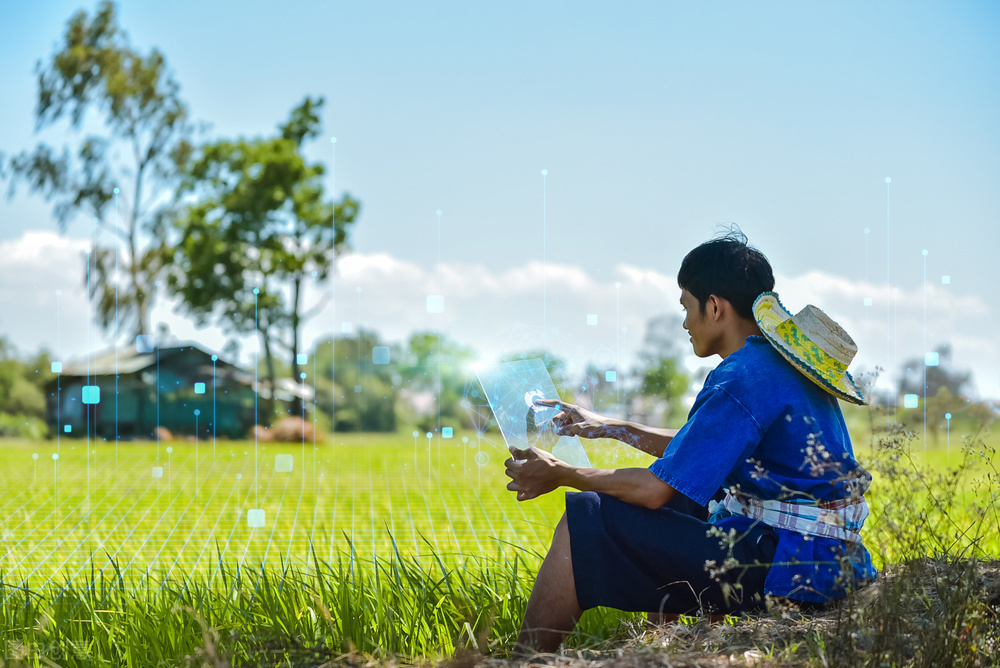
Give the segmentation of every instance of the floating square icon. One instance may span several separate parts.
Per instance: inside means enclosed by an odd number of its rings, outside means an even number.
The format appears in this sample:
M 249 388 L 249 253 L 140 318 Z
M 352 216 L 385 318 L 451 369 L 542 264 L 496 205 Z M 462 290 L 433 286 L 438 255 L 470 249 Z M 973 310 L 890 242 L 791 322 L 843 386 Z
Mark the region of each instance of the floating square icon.
M 62 362 L 51 362 L 51 372 L 57 374 L 62 372 Z
M 275 457 L 275 461 L 274 468 L 276 472 L 291 472 L 293 469 L 293 458 L 291 454 L 277 454 Z
M 205 394 L 206 388 L 206 384 L 202 382 L 196 382 L 194 385 L 194 390 L 195 394 Z
M 598 314 L 587 314 L 587 324 L 593 326 L 598 325 Z
M 163 477 L 163 467 L 159 466 L 154 466 L 152 469 L 152 477 L 158 479 Z
M 452 438 L 454 434 L 452 427 L 442 427 L 442 438 L 446 438 L 448 439 Z
M 941 282 L 943 284 L 950 284 L 950 275 L 942 275 Z
M 864 306 L 872 306 L 874 300 L 870 297 L 865 297 L 864 300 Z
M 606 382 L 616 382 L 616 370 L 610 370 L 606 372 L 605 376 L 606 378 Z
M 939 352 L 925 352 L 925 366 L 934 367 L 939 365 Z
M 390 363 L 390 348 L 387 346 L 376 346 L 372 348 L 373 363 L 377 365 L 385 365 Z
M 85 404 L 98 404 L 100 401 L 100 390 L 99 386 L 83 386 L 82 391 L 82 402 Z
M 426 309 L 428 313 L 442 313 L 444 310 L 444 295 L 428 295 L 426 299 Z
M 247 525 L 251 528 L 261 528 L 265 526 L 265 509 L 249 509 L 247 512 Z
M 917 408 L 919 405 L 919 396 L 915 394 L 904 394 L 904 408 Z
M 64 426 L 64 433 L 71 433 L 72 431 L 72 426 L 68 424 L 67 424 L 65 425 Z
M 343 322 L 341 326 L 341 330 L 342 334 L 350 334 L 354 325 L 350 322 Z
M 154 348 L 152 336 L 147 335 L 137 335 L 135 345 L 138 353 L 152 353 Z
M 296 356 L 296 363 L 299 365 L 306 365 L 308 361 L 308 354 L 302 353 L 298 353 Z

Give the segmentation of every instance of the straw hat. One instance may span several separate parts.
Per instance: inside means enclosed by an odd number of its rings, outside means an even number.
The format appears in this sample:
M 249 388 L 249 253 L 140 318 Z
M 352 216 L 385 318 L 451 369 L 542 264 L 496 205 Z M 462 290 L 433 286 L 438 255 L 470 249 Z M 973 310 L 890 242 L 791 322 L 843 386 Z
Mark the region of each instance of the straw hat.
M 775 292 L 764 292 L 757 297 L 753 305 L 755 319 L 762 333 L 775 349 L 807 377 L 825 390 L 846 401 L 856 404 L 865 405 L 865 400 L 847 369 L 857 351 L 857 346 L 845 330 L 817 307 L 808 305 L 794 316 L 781 304 Z

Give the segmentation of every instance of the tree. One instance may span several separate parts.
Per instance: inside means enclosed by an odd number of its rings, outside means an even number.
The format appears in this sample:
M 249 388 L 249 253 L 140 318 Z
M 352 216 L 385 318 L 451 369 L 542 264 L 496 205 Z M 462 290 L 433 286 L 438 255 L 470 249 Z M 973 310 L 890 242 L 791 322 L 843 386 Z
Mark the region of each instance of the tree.
M 356 336 L 342 336 L 318 342 L 313 353 L 316 370 L 316 405 L 319 411 L 330 417 L 334 431 L 368 431 L 391 432 L 397 429 L 396 405 L 401 383 L 399 373 L 394 364 L 373 364 L 373 348 L 383 345 L 376 332 L 361 329 Z M 398 348 L 390 347 L 390 359 L 395 359 L 399 353 Z
M 465 394 L 469 365 L 477 359 L 474 351 L 434 332 L 419 332 L 412 335 L 408 343 L 408 348 L 399 366 L 403 386 L 411 396 L 415 393 L 431 393 L 434 398 L 431 410 L 418 416 L 418 428 L 427 431 L 437 431 L 439 424 L 447 427 L 449 423 L 472 424 L 469 416 L 465 414 L 461 404 Z
M 132 326 L 134 334 L 150 333 L 149 313 L 157 291 L 157 279 L 163 267 L 163 207 L 157 205 L 158 196 L 170 191 L 177 175 L 177 164 L 183 161 L 190 150 L 187 109 L 178 96 L 179 86 L 167 72 L 165 57 L 154 47 L 145 58 L 131 47 L 126 33 L 118 28 L 114 3 L 104 0 L 92 19 L 82 10 L 73 15 L 66 28 L 61 45 L 44 68 L 40 60 L 35 67 L 39 83 L 35 128 L 36 132 L 70 114 L 72 128 L 79 130 L 87 111 L 92 109 L 104 117 L 104 132 L 86 137 L 76 151 L 79 164 L 74 164 L 67 146 L 59 156 L 46 143 L 11 158 L 3 172 L 11 174 L 8 197 L 13 197 L 17 181 L 27 181 L 32 192 L 41 192 L 47 201 L 55 200 L 54 212 L 62 232 L 77 214 L 90 214 L 98 226 L 124 243 L 123 254 L 115 247 L 99 246 L 91 253 L 84 280 L 91 274 L 89 298 L 95 300 L 98 323 L 104 329 Z M 121 165 L 115 158 L 117 146 L 124 146 L 133 166 Z M 126 207 L 119 213 L 115 193 Z M 131 178 L 131 191 L 122 186 Z
M 911 359 L 904 362 L 899 382 L 899 395 L 910 394 L 924 395 L 924 374 L 926 368 L 926 397 L 936 397 L 941 388 L 946 388 L 951 395 L 960 395 L 971 380 L 971 372 L 953 369 L 951 363 L 951 348 L 950 344 L 945 343 L 938 346 L 935 351 L 938 357 L 938 364 L 934 366 L 925 366 L 925 359 Z
M 689 378 L 682 370 L 682 365 L 677 344 L 677 334 L 681 329 L 680 318 L 672 315 L 661 315 L 652 318 L 648 321 L 643 343 L 637 354 L 637 363 L 632 372 L 634 378 L 638 380 L 637 392 L 639 396 L 651 399 L 665 407 L 665 420 L 669 425 L 684 418 L 683 409 L 680 400 L 688 390 Z
M 317 312 L 321 303 L 305 309 L 302 304 L 303 283 L 311 276 L 318 284 L 326 280 L 334 269 L 334 257 L 347 248 L 348 226 L 355 221 L 361 205 L 347 194 L 336 204 L 324 202 L 323 164 L 308 164 L 301 153 L 302 142 L 319 134 L 318 110 L 324 103 L 307 97 L 290 115 L 276 137 L 255 140 L 221 141 L 196 148 L 183 168 L 183 178 L 176 197 L 185 203 L 179 207 L 172 225 L 181 238 L 169 253 L 171 267 L 166 278 L 169 291 L 181 299 L 181 308 L 202 324 L 214 319 L 230 332 L 260 334 L 272 389 L 275 381 L 274 346 L 278 345 L 289 353 L 293 377 L 299 378 L 299 336 L 302 323 Z M 297 399 L 291 410 L 295 413 L 302 409 Z

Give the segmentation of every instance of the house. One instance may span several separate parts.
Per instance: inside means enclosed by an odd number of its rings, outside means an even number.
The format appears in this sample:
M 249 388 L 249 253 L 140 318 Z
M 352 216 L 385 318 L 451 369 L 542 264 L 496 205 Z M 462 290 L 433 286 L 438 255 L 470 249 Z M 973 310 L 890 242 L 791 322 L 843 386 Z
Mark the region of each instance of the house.
M 193 434 L 197 431 L 201 437 L 224 436 L 238 439 L 249 433 L 255 422 L 255 380 L 253 376 L 192 343 L 166 347 L 130 348 L 108 351 L 61 369 L 55 363 L 56 378 L 47 385 L 47 421 L 51 431 L 66 435 L 91 433 L 106 439 L 123 438 L 152 439 L 159 424 L 176 434 Z

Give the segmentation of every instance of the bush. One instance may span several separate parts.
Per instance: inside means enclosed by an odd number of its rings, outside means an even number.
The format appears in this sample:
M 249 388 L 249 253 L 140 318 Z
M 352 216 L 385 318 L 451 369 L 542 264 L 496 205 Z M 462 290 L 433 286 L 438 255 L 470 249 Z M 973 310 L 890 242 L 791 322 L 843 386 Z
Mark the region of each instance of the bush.
M 0 437 L 17 438 L 32 440 L 42 440 L 48 436 L 48 425 L 40 418 L 23 414 L 0 413 Z

